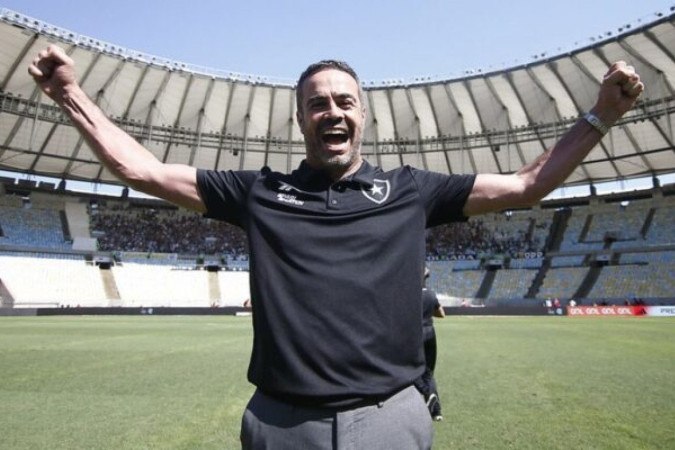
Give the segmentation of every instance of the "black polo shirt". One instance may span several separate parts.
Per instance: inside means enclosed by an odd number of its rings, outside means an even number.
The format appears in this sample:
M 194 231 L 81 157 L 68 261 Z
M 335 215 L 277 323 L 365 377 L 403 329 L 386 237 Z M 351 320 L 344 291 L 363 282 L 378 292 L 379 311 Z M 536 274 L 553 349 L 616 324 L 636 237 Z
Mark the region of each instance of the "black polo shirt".
M 265 393 L 300 404 L 321 405 L 349 404 L 389 394 L 409 384 L 424 371 L 424 358 L 422 349 L 421 298 L 425 249 L 425 227 L 464 219 L 461 211 L 474 182 L 474 176 L 445 175 L 404 167 L 385 172 L 364 162 L 358 171 L 346 179 L 334 182 L 321 171 L 313 170 L 304 162 L 290 174 L 262 171 L 198 171 L 197 179 L 200 192 L 207 208 L 205 216 L 223 220 L 243 228 L 248 236 L 250 252 L 250 285 L 253 310 L 254 342 L 248 374 L 249 380 Z

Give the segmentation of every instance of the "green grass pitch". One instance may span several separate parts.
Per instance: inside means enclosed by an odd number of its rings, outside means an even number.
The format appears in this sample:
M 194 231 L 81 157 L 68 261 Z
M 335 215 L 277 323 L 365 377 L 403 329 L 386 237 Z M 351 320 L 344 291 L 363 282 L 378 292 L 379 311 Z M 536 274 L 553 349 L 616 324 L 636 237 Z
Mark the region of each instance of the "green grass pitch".
M 241 414 L 253 389 L 245 377 L 251 343 L 251 319 L 220 316 L 144 316 L 64 317 L 0 317 L 0 449 L 237 449 Z M 439 349 L 437 376 L 445 420 L 435 424 L 435 449 L 675 449 L 675 318 L 455 317 L 436 321 Z

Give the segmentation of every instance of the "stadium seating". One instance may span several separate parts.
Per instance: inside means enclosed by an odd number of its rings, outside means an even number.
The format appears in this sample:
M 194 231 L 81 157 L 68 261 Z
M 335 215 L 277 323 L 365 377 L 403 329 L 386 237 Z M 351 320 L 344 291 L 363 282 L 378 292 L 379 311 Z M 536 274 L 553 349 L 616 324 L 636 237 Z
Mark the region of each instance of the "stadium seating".
M 68 249 L 72 245 L 64 237 L 61 217 L 58 211 L 52 209 L 30 208 L 7 206 L 1 205 L 0 210 L 0 225 L 3 231 L 3 235 L 0 239 L 0 244 L 57 249 Z
M 621 265 L 604 267 L 588 298 L 593 299 L 622 299 L 629 300 L 635 298 L 664 298 L 671 297 L 675 291 L 675 263 L 655 263 L 644 265 Z
M 0 277 L 14 307 L 117 306 L 176 306 L 193 307 L 240 306 L 248 296 L 248 253 L 244 233 L 238 228 L 154 201 L 145 202 L 103 197 L 40 192 L 30 196 L 0 195 Z M 588 302 L 621 302 L 633 297 L 659 299 L 672 297 L 675 274 L 675 196 L 664 196 L 657 190 L 652 197 L 624 201 L 593 199 L 590 205 L 574 206 L 558 232 L 562 238 L 558 249 L 550 249 L 555 210 L 539 208 L 488 215 L 432 229 L 427 234 L 427 264 L 432 271 L 427 286 L 436 291 L 445 306 L 493 301 L 554 298 L 569 299 L 586 283 Z M 74 228 L 98 241 L 98 248 L 89 252 L 73 250 L 68 236 Z M 597 279 L 587 277 L 592 272 Z
M 0 276 L 5 286 L 12 294 L 14 307 L 43 307 L 108 306 L 109 300 L 106 295 L 101 278 L 99 268 L 79 257 L 44 255 L 26 255 L 18 256 L 5 253 L 0 256 Z
M 497 271 L 490 291 L 489 298 L 501 299 L 524 298 L 528 291 L 537 273 L 537 270 L 527 269 L 503 269 Z
M 203 270 L 182 270 L 160 265 L 154 265 L 129 263 L 122 266 L 114 266 L 112 270 L 123 306 L 164 307 L 172 306 L 185 307 L 207 307 L 218 302 L 219 298 L 211 298 L 209 290 L 208 272 Z
M 548 298 L 560 298 L 565 299 L 572 298 L 588 272 L 588 268 L 584 267 L 560 267 L 548 269 L 542 285 L 538 293 L 537 298 L 543 299 Z

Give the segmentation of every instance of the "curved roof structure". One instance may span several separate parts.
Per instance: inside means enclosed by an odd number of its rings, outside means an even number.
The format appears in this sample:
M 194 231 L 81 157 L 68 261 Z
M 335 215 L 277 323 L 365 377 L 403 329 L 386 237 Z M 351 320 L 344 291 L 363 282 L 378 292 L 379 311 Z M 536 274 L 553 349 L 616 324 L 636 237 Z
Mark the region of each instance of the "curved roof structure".
M 383 85 L 364 84 L 368 113 L 362 153 L 367 160 L 386 169 L 406 164 L 444 173 L 513 172 L 542 153 L 594 103 L 602 76 L 613 61 L 624 59 L 636 67 L 647 87 L 638 106 L 618 123 L 568 179 L 566 185 L 675 173 L 675 13 L 670 12 L 641 27 L 635 27 L 583 48 L 552 57 L 542 57 L 524 65 L 487 73 L 472 73 L 460 78 Z M 265 165 L 280 171 L 291 171 L 305 156 L 303 140 L 295 119 L 295 89 L 292 83 L 233 73 L 218 73 L 124 49 L 64 30 L 8 10 L 0 11 L 0 169 L 67 179 L 118 184 L 56 106 L 38 90 L 25 69 L 36 53 L 51 43 L 58 43 L 75 60 L 80 84 L 108 116 L 142 143 L 162 161 L 215 169 L 258 169 Z

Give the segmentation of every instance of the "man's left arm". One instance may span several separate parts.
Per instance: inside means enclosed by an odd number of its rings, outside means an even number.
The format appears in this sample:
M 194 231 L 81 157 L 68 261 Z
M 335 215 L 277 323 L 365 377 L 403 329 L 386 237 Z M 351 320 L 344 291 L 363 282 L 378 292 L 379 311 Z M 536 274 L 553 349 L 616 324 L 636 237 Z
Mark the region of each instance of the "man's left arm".
M 478 174 L 471 192 L 464 206 L 463 212 L 465 216 L 469 216 L 518 207 L 528 207 L 537 203 L 562 183 L 582 161 L 604 135 L 586 119 L 580 119 L 553 147 L 515 173 L 507 175 L 495 174 Z M 613 64 L 603 79 L 596 104 L 589 112 L 607 127 L 612 125 L 633 107 L 645 87 L 633 67 L 621 61 Z

